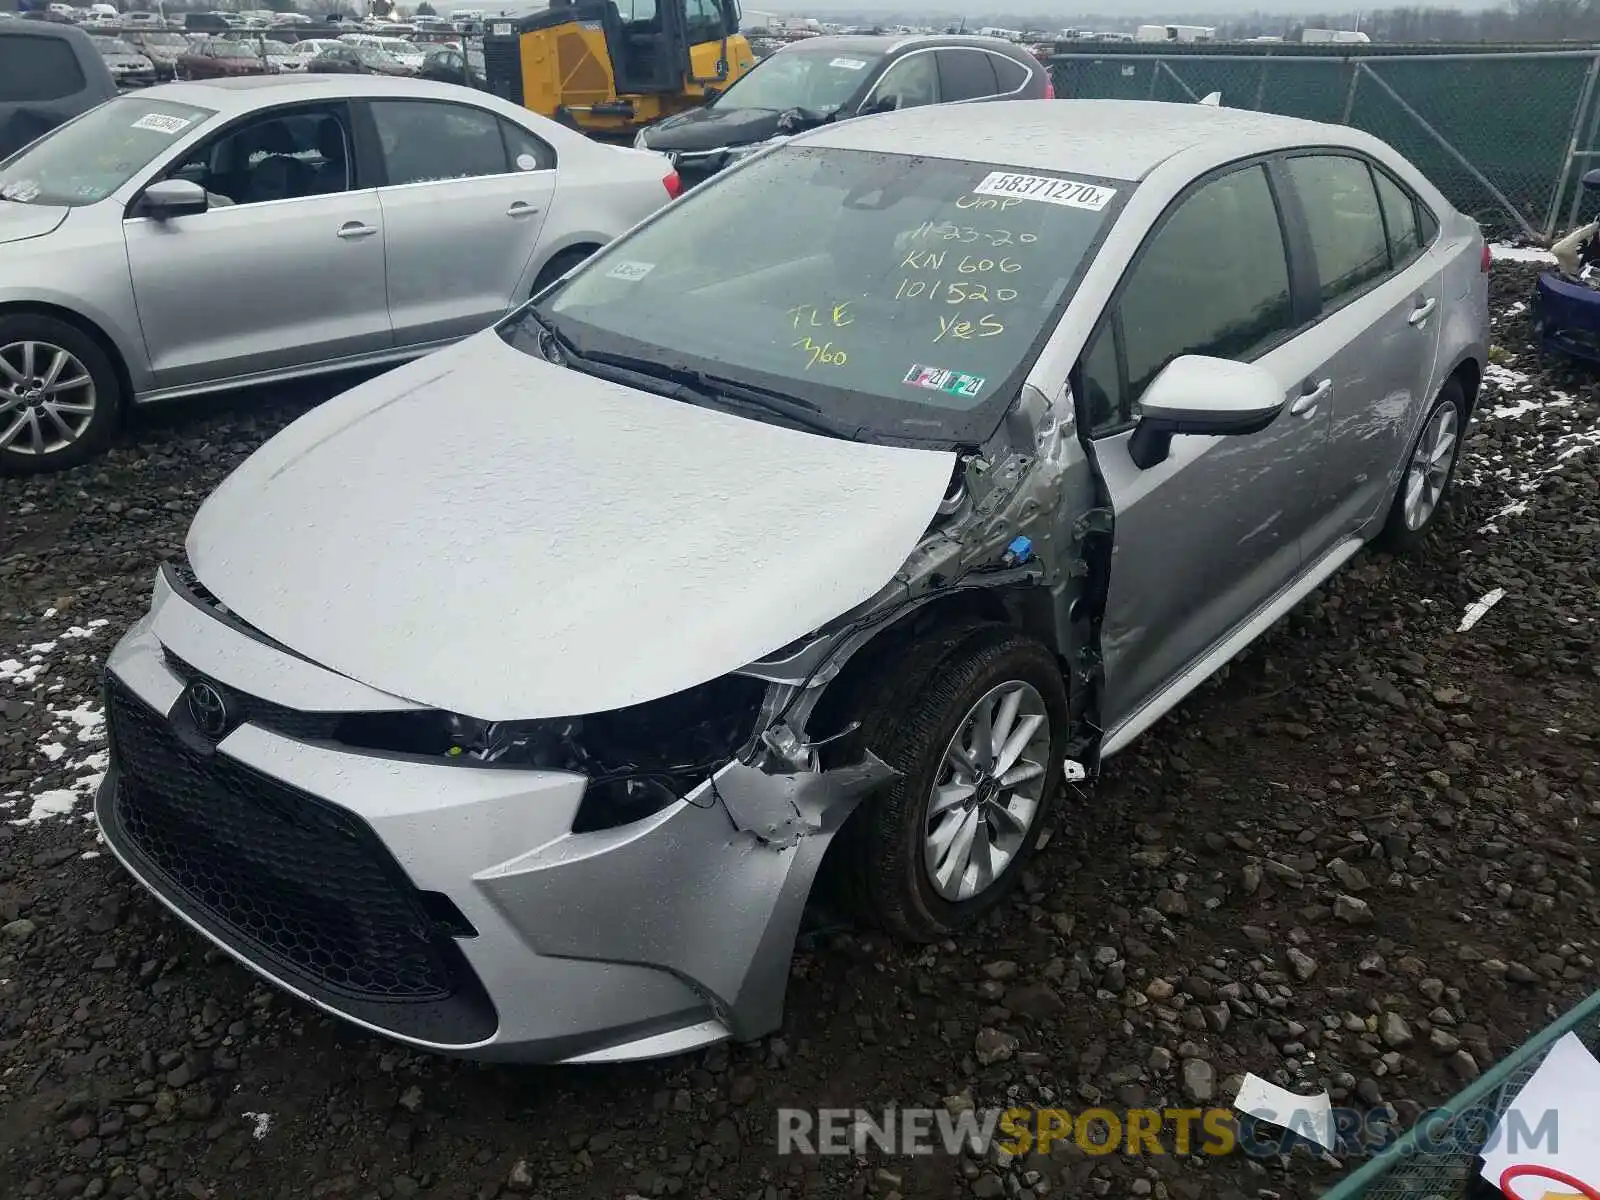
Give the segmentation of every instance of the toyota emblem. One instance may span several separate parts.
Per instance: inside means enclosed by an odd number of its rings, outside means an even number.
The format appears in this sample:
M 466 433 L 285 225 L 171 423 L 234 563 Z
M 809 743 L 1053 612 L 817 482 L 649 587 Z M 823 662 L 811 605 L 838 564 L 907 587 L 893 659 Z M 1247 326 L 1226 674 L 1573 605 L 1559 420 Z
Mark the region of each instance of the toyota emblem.
M 227 704 L 221 692 L 208 682 L 196 680 L 190 683 L 186 693 L 187 710 L 197 730 L 209 737 L 218 738 L 226 731 L 230 716 Z

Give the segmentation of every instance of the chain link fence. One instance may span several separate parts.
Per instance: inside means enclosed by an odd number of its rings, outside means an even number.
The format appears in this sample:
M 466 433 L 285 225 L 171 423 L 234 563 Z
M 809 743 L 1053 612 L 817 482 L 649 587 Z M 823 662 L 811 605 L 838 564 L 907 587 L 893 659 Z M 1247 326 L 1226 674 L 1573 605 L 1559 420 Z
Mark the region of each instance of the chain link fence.
M 1385 140 L 1419 166 L 1455 205 L 1497 235 L 1548 241 L 1579 217 L 1581 174 L 1600 163 L 1595 144 L 1600 113 L 1600 49 L 1423 50 L 1418 48 L 1364 47 L 1360 53 L 1301 52 L 1277 45 L 1252 54 L 1247 44 L 1153 50 L 1135 46 L 1082 53 L 1063 42 L 1050 60 L 1058 96 L 1192 102 L 1219 91 L 1223 105 L 1355 126 Z

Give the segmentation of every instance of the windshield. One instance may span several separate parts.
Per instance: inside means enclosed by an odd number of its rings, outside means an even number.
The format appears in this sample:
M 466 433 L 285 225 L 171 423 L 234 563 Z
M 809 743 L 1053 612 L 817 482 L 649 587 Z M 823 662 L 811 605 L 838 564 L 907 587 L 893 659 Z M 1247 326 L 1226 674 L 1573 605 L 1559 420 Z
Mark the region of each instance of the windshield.
M 186 40 L 182 35 L 174 33 L 147 33 L 139 35 L 140 44 L 148 46 L 171 47 L 182 47 L 187 44 Z
M 244 43 L 211 38 L 200 47 L 200 53 L 206 56 L 225 58 L 254 58 L 258 55 L 253 47 Z
M 92 39 L 97 50 L 102 54 L 136 55 L 140 52 L 130 43 L 121 39 L 104 37 L 97 37 Z
M 823 116 L 835 112 L 856 93 L 881 55 L 874 53 L 841 53 L 836 51 L 786 50 L 763 60 L 713 102 L 718 110 L 741 109 L 766 109 L 780 112 L 799 107 Z
M 137 96 L 112 99 L 58 128 L 33 145 L 0 164 L 0 199 L 31 204 L 82 206 L 101 201 L 173 145 L 176 140 L 215 115 L 214 110 Z
M 264 38 L 260 44 L 264 54 L 275 56 L 288 56 L 292 51 L 290 44 L 285 42 Z
M 942 445 L 979 443 L 993 432 L 1132 184 L 1056 173 L 1017 173 L 998 165 L 790 145 L 735 169 L 597 255 L 538 305 L 514 314 L 504 332 L 525 349 L 531 321 L 544 320 L 579 355 L 623 355 L 671 369 L 696 371 L 806 401 L 838 428 Z
M 356 55 L 364 62 L 371 64 L 388 64 L 394 61 L 388 54 L 378 48 L 367 45 L 355 46 Z

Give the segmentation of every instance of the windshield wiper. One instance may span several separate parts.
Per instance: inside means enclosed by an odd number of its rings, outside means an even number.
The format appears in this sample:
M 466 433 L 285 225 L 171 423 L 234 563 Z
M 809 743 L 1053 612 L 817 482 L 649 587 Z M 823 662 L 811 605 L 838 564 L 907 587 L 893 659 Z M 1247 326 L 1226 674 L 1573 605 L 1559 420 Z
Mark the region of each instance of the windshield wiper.
M 841 425 L 825 416 L 818 405 L 781 391 L 740 382 L 690 368 L 671 367 L 645 358 L 607 353 L 596 353 L 585 356 L 590 360 L 691 389 L 704 399 L 728 407 L 753 409 L 778 416 L 813 431 L 836 436 L 853 436 L 858 427 Z
M 530 307 L 525 313 L 542 338 L 547 338 L 559 351 L 562 362 L 579 370 L 628 384 L 631 380 L 647 380 L 670 385 L 668 397 L 724 407 L 754 409 L 775 415 L 813 431 L 835 436 L 853 437 L 859 427 L 841 425 L 825 416 L 816 404 L 784 392 L 736 381 L 687 367 L 673 367 L 648 358 L 610 352 L 582 352 L 556 324 Z

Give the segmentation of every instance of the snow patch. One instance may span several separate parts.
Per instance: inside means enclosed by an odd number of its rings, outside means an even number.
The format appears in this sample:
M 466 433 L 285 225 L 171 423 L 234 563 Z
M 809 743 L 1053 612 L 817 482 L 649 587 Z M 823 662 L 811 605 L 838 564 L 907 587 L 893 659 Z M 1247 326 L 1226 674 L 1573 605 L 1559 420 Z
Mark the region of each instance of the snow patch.
M 49 678 L 50 655 L 63 648 L 62 644 L 94 638 L 110 624 L 106 619 L 93 619 L 44 640 L 11 650 L 15 657 L 0 658 L 0 682 L 31 690 L 31 696 L 18 697 L 27 708 L 43 707 L 51 723 L 38 745 L 42 771 L 48 765 L 48 787 L 41 778 L 30 789 L 9 793 L 0 808 L 17 811 L 26 803 L 26 815 L 9 819 L 19 825 L 74 815 L 96 791 L 109 765 L 103 711 L 92 699 L 76 695 L 64 703 L 59 699 L 66 690 L 58 678 Z M 53 609 L 46 612 L 46 618 L 56 615 Z
M 1490 248 L 1493 259 L 1508 262 L 1554 264 L 1556 260 L 1551 252 L 1539 247 L 1525 247 L 1513 246 L 1503 243 L 1491 243 Z
M 253 1125 L 252 1135 L 255 1140 L 260 1141 L 264 1139 L 270 1131 L 273 1119 L 271 1114 L 263 1112 L 251 1112 L 247 1111 L 240 1114 Z

